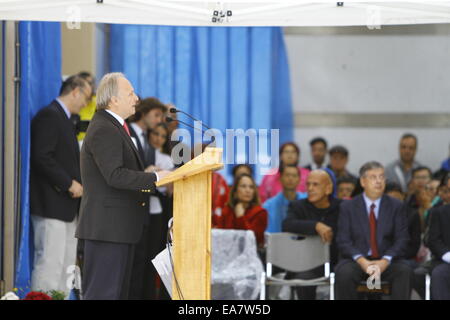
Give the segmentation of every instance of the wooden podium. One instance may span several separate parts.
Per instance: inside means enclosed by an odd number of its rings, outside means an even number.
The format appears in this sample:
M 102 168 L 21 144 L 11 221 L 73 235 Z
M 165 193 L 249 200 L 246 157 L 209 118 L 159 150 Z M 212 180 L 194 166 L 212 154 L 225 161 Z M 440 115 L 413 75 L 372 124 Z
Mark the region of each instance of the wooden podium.
M 174 182 L 173 225 L 173 252 L 174 274 L 172 278 L 172 300 L 211 300 L 211 215 L 212 205 L 211 201 L 212 185 L 212 171 L 223 167 L 221 148 L 206 148 L 204 152 L 156 183 L 158 187 Z M 174 278 L 175 276 L 178 284 L 179 292 Z

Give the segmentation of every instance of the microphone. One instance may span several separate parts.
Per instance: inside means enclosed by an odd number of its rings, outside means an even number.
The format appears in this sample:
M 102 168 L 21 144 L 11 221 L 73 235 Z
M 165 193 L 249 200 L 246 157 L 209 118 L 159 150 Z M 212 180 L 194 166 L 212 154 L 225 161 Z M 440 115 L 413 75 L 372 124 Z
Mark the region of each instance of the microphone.
M 175 121 L 177 121 L 189 127 L 202 133 L 203 135 L 204 131 L 191 125 L 187 123 L 177 119 L 177 120 L 174 119 L 170 117 L 166 117 L 166 122 L 169 123 Z
M 207 129 L 211 129 L 210 127 L 205 124 L 201 121 L 195 118 L 189 114 L 181 110 L 177 109 L 173 107 L 169 109 L 170 113 L 175 113 L 179 112 L 184 114 L 195 121 L 199 121 L 203 124 L 201 125 L 207 128 Z
M 204 134 L 204 131 L 201 129 L 195 127 L 187 123 L 177 119 L 173 119 L 173 118 L 167 116 L 166 118 L 166 122 L 169 123 L 175 121 L 177 121 L 195 130 Z M 216 141 L 215 140 L 215 136 L 212 136 L 211 139 L 212 142 Z M 173 113 L 172 111 L 171 113 Z

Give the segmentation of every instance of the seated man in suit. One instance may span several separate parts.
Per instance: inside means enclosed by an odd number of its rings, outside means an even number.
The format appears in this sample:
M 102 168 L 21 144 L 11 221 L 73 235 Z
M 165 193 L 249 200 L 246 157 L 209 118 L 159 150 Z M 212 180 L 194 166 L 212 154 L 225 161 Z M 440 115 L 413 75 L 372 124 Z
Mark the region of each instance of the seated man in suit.
M 433 300 L 450 300 L 450 217 L 450 204 L 448 204 L 434 209 L 432 214 L 429 228 L 427 244 L 433 255 L 432 263 L 431 284 L 431 292 Z M 450 179 L 447 179 L 446 192 L 450 194 Z
M 336 298 L 345 300 L 358 299 L 356 289 L 360 282 L 365 280 L 372 275 L 381 275 L 381 280 L 389 281 L 391 285 L 391 299 L 410 299 L 413 272 L 409 266 L 401 261 L 409 241 L 406 216 L 400 201 L 383 194 L 385 187 L 384 167 L 379 162 L 368 162 L 360 168 L 360 182 L 364 190 L 363 194 L 357 196 L 351 200 L 342 202 L 338 222 L 337 243 L 340 254 L 340 260 L 336 268 Z

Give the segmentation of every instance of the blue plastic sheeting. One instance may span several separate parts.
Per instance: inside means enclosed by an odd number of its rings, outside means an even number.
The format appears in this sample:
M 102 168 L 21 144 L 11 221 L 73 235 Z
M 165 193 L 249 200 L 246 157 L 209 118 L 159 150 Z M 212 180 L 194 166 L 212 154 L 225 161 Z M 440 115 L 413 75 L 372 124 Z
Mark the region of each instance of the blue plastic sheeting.
M 110 71 L 123 72 L 131 82 L 140 98 L 155 96 L 165 103 L 170 103 L 204 121 L 208 126 L 221 130 L 224 135 L 226 129 L 279 129 L 280 144 L 293 139 L 293 121 L 288 64 L 282 29 L 270 27 L 183 27 L 120 25 L 111 25 L 110 52 Z M 179 115 L 179 119 L 190 122 L 188 118 Z M 248 147 L 240 155 L 249 154 Z M 278 154 L 278 150 L 273 150 L 271 154 Z M 248 159 L 237 162 L 249 162 Z
M 20 243 L 16 268 L 15 286 L 18 290 L 18 296 L 23 297 L 31 288 L 31 273 L 33 264 L 33 238 L 30 220 L 29 193 L 30 149 L 30 132 L 31 120 L 38 110 L 47 105 L 58 95 L 61 84 L 61 30 L 60 23 L 46 22 L 20 22 L 19 25 L 21 73 L 19 122 L 20 158 L 20 204 L 21 216 Z

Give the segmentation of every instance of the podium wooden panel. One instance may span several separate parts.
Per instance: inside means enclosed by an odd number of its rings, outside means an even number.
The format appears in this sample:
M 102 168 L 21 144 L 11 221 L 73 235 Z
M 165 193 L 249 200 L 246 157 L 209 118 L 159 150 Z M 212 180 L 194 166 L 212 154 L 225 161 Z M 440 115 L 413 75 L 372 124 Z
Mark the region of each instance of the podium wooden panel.
M 222 148 L 206 148 L 204 152 L 155 184 L 159 186 L 174 182 L 173 227 L 173 251 L 174 273 L 172 280 L 172 299 L 177 300 L 211 300 L 211 209 L 212 171 L 222 168 Z

